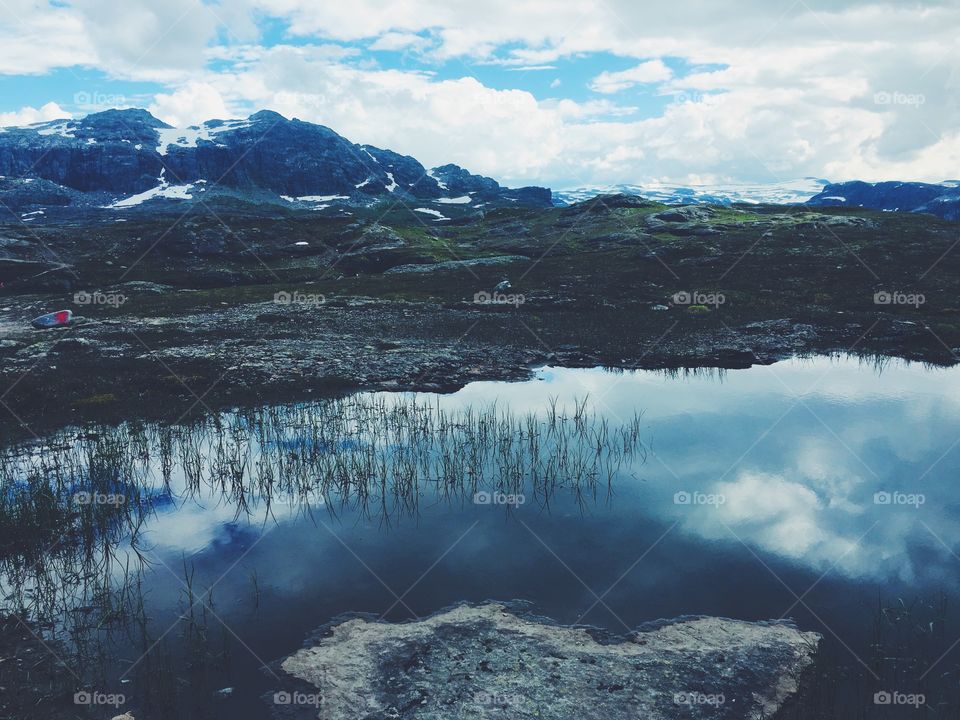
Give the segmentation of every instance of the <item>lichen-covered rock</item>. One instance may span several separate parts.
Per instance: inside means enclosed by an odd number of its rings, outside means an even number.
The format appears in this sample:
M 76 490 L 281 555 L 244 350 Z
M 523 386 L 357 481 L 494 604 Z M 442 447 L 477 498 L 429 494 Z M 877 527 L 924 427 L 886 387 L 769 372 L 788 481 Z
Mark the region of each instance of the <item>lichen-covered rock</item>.
M 419 621 L 395 624 L 359 616 L 335 621 L 320 632 L 318 641 L 284 660 L 280 666 L 293 680 L 276 695 L 286 704 L 277 711 L 289 713 L 293 699 L 310 700 L 327 720 L 510 718 L 609 720 L 772 717 L 798 689 L 801 676 L 812 663 L 820 637 L 783 622 L 758 623 L 705 617 L 686 618 L 653 624 L 622 638 L 580 627 L 560 626 L 496 602 L 478 606 L 460 605 Z M 315 695 L 303 691 L 304 686 L 315 688 Z

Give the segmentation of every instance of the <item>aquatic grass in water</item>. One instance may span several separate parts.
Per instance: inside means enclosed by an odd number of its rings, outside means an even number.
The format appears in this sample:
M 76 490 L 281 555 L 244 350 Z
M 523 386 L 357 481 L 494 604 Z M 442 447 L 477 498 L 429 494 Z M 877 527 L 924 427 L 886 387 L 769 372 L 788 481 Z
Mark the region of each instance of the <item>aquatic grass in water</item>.
M 4 590 L 11 591 L 20 610 L 33 604 L 23 591 L 37 592 L 39 584 L 69 589 L 74 582 L 26 580 L 55 567 L 57 575 L 99 576 L 121 543 L 129 546 L 136 565 L 147 562 L 137 554 L 142 531 L 152 514 L 168 506 L 188 502 L 228 504 L 238 516 L 274 520 L 278 508 L 307 513 L 321 507 L 333 516 L 346 507 L 388 524 L 417 514 L 422 503 L 462 506 L 502 495 L 547 507 L 554 493 L 566 489 L 581 503 L 611 497 L 615 476 L 624 464 L 644 461 L 640 415 L 619 426 L 591 412 L 586 398 L 565 409 L 552 402 L 542 412 L 517 415 L 494 404 L 451 411 L 411 396 L 360 395 L 308 404 L 250 409 L 211 415 L 178 427 L 138 423 L 66 431 L 31 444 L 6 448 L 0 459 L 0 558 Z
M 132 672 L 138 687 L 160 707 L 175 702 L 182 668 L 189 667 L 192 683 L 211 696 L 227 663 L 219 623 L 209 623 L 216 604 L 210 592 L 195 585 L 193 564 L 182 561 L 182 616 L 177 639 L 161 637 L 151 629 L 142 589 L 142 576 L 154 561 L 143 535 L 153 514 L 185 503 L 231 507 L 237 516 L 260 522 L 275 521 L 281 510 L 296 514 L 324 510 L 334 516 L 347 509 L 388 524 L 417 515 L 422 504 L 446 504 L 454 509 L 473 503 L 479 494 L 518 496 L 545 507 L 556 492 L 568 490 L 581 502 L 609 497 L 619 468 L 644 459 L 639 415 L 619 426 L 589 412 L 587 400 L 565 409 L 553 402 L 543 412 L 518 415 L 493 405 L 451 411 L 410 396 L 357 396 L 308 404 L 250 409 L 210 415 L 184 425 L 168 426 L 135 422 L 63 431 L 49 438 L 0 450 L 0 591 L 6 611 L 19 613 L 54 639 L 66 641 L 78 672 L 104 687 L 104 663 L 116 641 L 124 638 L 148 655 Z M 251 605 L 259 605 L 259 580 L 251 579 Z

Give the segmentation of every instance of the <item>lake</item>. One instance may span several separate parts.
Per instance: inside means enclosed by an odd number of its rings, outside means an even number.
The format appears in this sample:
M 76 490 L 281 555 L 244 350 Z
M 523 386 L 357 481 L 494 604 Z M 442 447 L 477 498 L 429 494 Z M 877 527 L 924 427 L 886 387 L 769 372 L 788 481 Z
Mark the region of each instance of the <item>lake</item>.
M 520 600 L 557 622 L 591 624 L 619 634 L 659 618 L 707 614 L 755 621 L 785 617 L 824 636 L 822 676 L 811 701 L 856 717 L 893 717 L 871 703 L 875 691 L 924 691 L 926 717 L 956 717 L 960 539 L 960 371 L 891 361 L 879 366 L 852 358 L 818 357 L 741 370 L 676 373 L 545 368 L 521 383 L 476 382 L 453 394 L 370 394 L 283 408 L 235 411 L 174 427 L 75 428 L 11 453 L 4 470 L 6 521 L 14 524 L 81 513 L 76 533 L 20 533 L 4 561 L 3 590 L 81 655 L 76 666 L 90 692 L 124 694 L 124 709 L 150 717 L 175 707 L 178 717 L 268 718 L 266 696 L 284 687 L 273 663 L 297 650 L 318 627 L 345 613 L 363 612 L 397 622 L 422 617 L 461 601 Z M 54 510 L 40 503 L 40 483 L 53 488 Z

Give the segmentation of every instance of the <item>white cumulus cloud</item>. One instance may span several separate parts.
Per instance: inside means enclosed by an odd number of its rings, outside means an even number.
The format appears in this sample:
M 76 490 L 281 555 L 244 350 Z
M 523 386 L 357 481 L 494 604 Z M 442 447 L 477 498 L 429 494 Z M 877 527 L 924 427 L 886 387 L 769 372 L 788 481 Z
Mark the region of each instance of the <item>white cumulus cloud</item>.
M 38 108 L 27 106 L 15 111 L 0 113 L 0 127 L 19 126 L 65 118 L 70 118 L 71 114 L 52 101 Z
M 604 93 L 614 93 L 634 86 L 638 84 L 656 83 L 668 80 L 672 75 L 672 71 L 660 60 L 650 60 L 623 71 L 613 72 L 603 72 L 592 80 L 591 87 L 594 91 Z

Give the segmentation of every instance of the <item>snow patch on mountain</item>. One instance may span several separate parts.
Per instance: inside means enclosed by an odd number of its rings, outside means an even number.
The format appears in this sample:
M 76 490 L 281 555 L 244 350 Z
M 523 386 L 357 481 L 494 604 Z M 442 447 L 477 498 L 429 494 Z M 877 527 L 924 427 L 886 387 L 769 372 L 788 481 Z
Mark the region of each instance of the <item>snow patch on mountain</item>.
M 106 206 L 106 209 L 122 209 L 136 206 L 153 199 L 163 198 L 177 200 L 190 200 L 195 187 L 194 183 L 179 185 L 171 185 L 163 181 L 159 186 L 129 197 Z
M 248 127 L 252 124 L 250 118 L 245 120 L 215 121 L 208 121 L 199 126 L 192 126 L 185 128 L 158 128 L 159 142 L 156 151 L 162 155 L 166 154 L 170 146 L 189 147 L 197 147 L 201 141 L 211 142 L 221 146 L 226 146 L 216 140 L 218 135 Z
M 73 134 L 75 127 L 70 127 L 75 124 L 60 120 L 57 121 L 51 121 L 31 126 L 30 127 L 36 129 L 38 134 L 42 136 L 58 135 L 62 137 L 74 139 L 75 135 Z
M 436 181 L 437 184 L 440 189 L 447 190 L 448 188 L 445 182 L 440 179 L 434 172 L 434 168 L 427 171 L 427 175 Z
M 349 199 L 349 196 L 343 195 L 315 195 L 311 196 L 302 196 L 295 198 L 301 202 L 329 202 L 335 200 L 345 200 Z
M 414 212 L 417 212 L 430 215 L 435 216 L 437 220 L 445 220 L 450 219 L 437 210 L 428 208 L 413 208 Z

